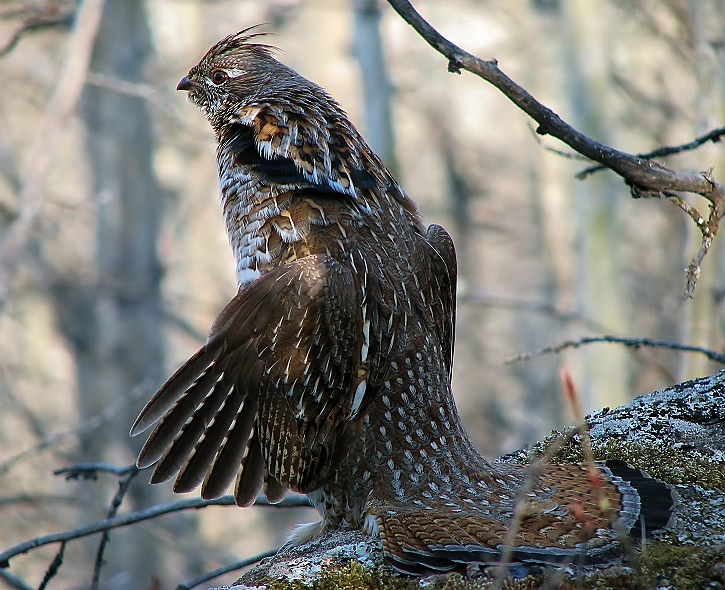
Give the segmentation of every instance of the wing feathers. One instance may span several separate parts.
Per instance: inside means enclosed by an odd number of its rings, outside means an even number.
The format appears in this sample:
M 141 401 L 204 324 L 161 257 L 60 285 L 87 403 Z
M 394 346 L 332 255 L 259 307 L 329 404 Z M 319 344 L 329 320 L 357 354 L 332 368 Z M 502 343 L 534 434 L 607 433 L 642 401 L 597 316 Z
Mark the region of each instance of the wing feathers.
M 168 480 L 184 466 L 192 452 L 223 403 L 229 391 L 221 387 L 218 381 L 214 388 L 193 415 L 190 421 L 185 424 L 180 433 L 156 466 L 151 478 L 152 484 Z M 182 491 L 177 489 L 175 483 L 174 491 Z
M 189 387 L 209 365 L 215 358 L 219 348 L 218 346 L 206 346 L 197 351 L 183 366 L 172 375 L 147 404 L 137 418 L 130 432 L 131 436 L 135 436 L 143 432 L 158 420 L 181 398 Z
M 202 483 L 216 456 L 229 432 L 231 426 L 238 414 L 244 399 L 238 388 L 233 388 L 226 396 L 222 406 L 214 418 L 213 422 L 206 430 L 202 439 L 197 445 L 192 455 L 176 479 L 174 486 L 174 491 L 181 492 L 190 492 Z
M 207 371 L 190 387 L 176 403 L 160 421 L 144 445 L 137 460 L 137 465 L 140 469 L 154 464 L 164 455 L 190 417 L 196 412 L 198 408 L 214 385 L 217 380 L 217 375 L 211 371 Z
M 245 507 L 253 504 L 262 489 L 264 480 L 264 464 L 260 447 L 259 438 L 255 432 L 250 443 L 246 457 L 245 457 L 242 470 L 239 475 L 235 491 L 235 501 L 238 506 Z
M 352 359 L 361 359 L 360 346 L 350 328 L 360 313 L 360 287 L 350 270 L 327 255 L 310 255 L 272 269 L 240 292 L 220 313 L 210 331 L 207 342 L 160 390 L 140 415 L 133 429 L 134 434 L 160 420 L 138 457 L 139 468 L 157 463 L 150 481 L 163 482 L 177 474 L 173 490 L 186 493 L 202 483 L 202 497 L 210 498 L 222 495 L 237 475 L 236 500 L 241 506 L 253 502 L 266 480 L 266 491 L 271 501 L 281 500 L 287 487 L 302 492 L 319 483 L 347 454 L 346 432 L 352 396 L 348 394 L 358 385 L 360 368 Z
M 202 486 L 201 495 L 203 499 L 212 499 L 222 496 L 235 479 L 242 466 L 242 462 L 254 424 L 257 408 L 257 400 L 252 397 L 247 397 L 227 438 L 224 442 L 212 465 Z
M 284 499 L 287 489 L 285 486 L 280 483 L 277 479 L 265 472 L 264 483 L 264 492 L 267 499 L 272 505 L 280 502 Z

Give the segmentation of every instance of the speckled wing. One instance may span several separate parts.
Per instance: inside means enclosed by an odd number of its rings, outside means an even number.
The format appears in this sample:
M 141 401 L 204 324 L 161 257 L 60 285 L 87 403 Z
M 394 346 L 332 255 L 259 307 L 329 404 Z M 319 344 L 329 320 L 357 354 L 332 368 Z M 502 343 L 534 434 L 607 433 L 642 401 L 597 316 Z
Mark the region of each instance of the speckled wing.
M 350 327 L 359 308 L 351 271 L 324 254 L 304 257 L 271 270 L 238 294 L 223 310 L 213 325 L 206 344 L 162 387 L 140 414 L 130 433 L 137 434 L 159 421 L 140 453 L 137 464 L 140 468 L 156 464 L 151 482 L 165 481 L 178 473 L 173 491 L 189 491 L 202 484 L 202 498 L 219 497 L 237 477 L 236 498 L 239 505 L 251 504 L 264 483 L 267 495 L 280 500 L 286 487 L 303 493 L 318 486 L 346 455 L 351 399 L 358 377 L 351 352 L 358 344 Z

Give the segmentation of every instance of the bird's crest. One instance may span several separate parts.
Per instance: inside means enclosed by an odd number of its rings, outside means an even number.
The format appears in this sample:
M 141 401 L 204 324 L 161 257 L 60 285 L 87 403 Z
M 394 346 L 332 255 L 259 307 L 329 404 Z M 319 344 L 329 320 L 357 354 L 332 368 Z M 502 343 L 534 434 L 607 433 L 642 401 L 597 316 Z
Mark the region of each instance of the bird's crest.
M 212 46 L 208 51 L 204 59 L 205 60 L 223 55 L 232 54 L 242 51 L 248 50 L 259 51 L 268 55 L 279 50 L 279 48 L 269 44 L 253 42 L 251 40 L 273 34 L 267 31 L 253 31 L 265 25 L 263 24 L 256 24 L 229 35 Z

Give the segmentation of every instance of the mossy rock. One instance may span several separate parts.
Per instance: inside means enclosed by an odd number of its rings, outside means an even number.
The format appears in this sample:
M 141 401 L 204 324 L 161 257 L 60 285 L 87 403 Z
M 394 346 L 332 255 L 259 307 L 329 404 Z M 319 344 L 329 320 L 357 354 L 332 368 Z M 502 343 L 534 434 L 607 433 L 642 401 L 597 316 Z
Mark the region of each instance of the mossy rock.
M 592 441 L 591 447 L 595 460 L 621 460 L 659 480 L 674 485 L 696 485 L 706 489 L 725 490 L 725 460 L 713 460 L 712 453 L 703 451 L 690 445 L 673 445 L 660 441 L 639 441 L 610 439 Z M 551 444 L 567 434 L 555 431 L 543 441 L 537 443 L 525 451 L 518 451 L 506 456 L 504 460 L 521 464 L 530 463 L 545 455 Z M 579 463 L 585 460 L 581 436 L 577 435 L 569 438 L 551 457 L 551 462 L 556 464 Z
M 266 581 L 265 587 L 269 590 L 414 590 L 419 587 L 417 582 L 409 578 L 394 575 L 381 568 L 367 569 L 357 562 L 351 561 L 347 568 L 323 570 L 318 578 L 310 582 L 271 580 Z

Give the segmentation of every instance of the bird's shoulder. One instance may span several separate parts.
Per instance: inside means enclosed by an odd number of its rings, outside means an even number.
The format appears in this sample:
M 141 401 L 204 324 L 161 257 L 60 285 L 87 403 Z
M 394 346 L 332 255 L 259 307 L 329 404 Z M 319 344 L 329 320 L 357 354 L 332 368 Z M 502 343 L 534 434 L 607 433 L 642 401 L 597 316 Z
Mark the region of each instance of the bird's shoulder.
M 292 103 L 276 103 L 266 102 L 240 107 L 229 123 L 227 137 L 220 138 L 222 146 L 226 143 L 237 154 L 235 163 L 243 165 L 285 166 L 286 177 L 271 179 L 281 184 L 294 183 L 347 195 L 353 199 L 358 197 L 359 191 L 374 189 L 385 186 L 391 182 L 389 173 L 365 143 L 342 111 L 337 108 L 322 109 L 314 105 L 296 105 Z

